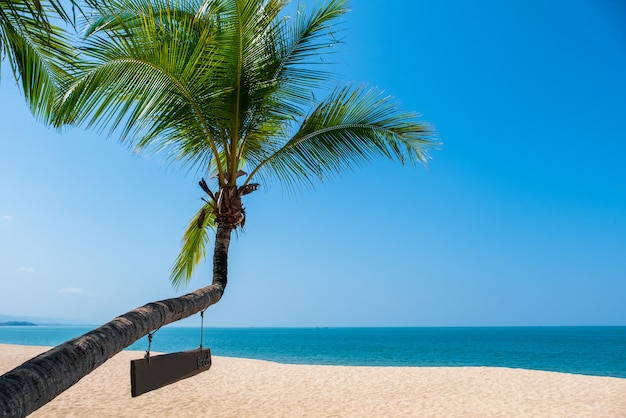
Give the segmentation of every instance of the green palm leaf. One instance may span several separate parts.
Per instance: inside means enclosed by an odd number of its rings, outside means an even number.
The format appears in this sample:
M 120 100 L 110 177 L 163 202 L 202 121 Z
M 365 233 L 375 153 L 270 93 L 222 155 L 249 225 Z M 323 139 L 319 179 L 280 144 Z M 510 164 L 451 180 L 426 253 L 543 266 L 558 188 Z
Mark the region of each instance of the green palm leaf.
M 7 58 L 14 77 L 19 83 L 32 112 L 39 118 L 46 121 L 51 121 L 55 95 L 57 91 L 59 78 L 63 76 L 67 70 L 68 66 L 72 65 L 76 52 L 70 45 L 68 34 L 50 21 L 51 17 L 57 16 L 69 22 L 69 17 L 58 2 L 53 0 L 43 1 L 36 0 L 30 1 L 0 0 L 0 56 Z
M 212 214 L 213 206 L 212 202 L 207 202 L 196 214 L 190 222 L 183 236 L 181 250 L 172 268 L 170 280 L 174 287 L 178 288 L 186 284 L 192 276 L 196 266 L 206 257 L 206 247 L 210 240 L 210 232 L 215 230 L 214 216 Z
M 121 128 L 121 139 L 134 148 L 160 150 L 166 147 L 171 154 L 189 162 L 207 164 L 218 156 L 224 144 L 217 140 L 219 129 L 212 104 L 219 103 L 226 89 L 217 83 L 224 71 L 223 59 L 217 56 L 215 45 L 219 36 L 210 19 L 204 20 L 185 8 L 162 10 L 166 3 L 146 4 L 129 4 L 126 8 L 116 2 L 108 15 L 99 17 L 88 30 L 89 38 L 82 51 L 90 58 L 68 81 L 56 124 L 85 124 L 99 129 L 110 128 L 110 134 Z M 123 14 L 117 12 L 125 9 Z
M 420 162 L 426 165 L 428 158 L 428 150 L 438 145 L 428 124 L 418 122 L 416 113 L 401 112 L 393 99 L 374 89 L 367 89 L 363 86 L 355 88 L 349 85 L 338 88 L 306 118 L 296 133 L 278 149 L 270 147 L 256 151 L 265 155 L 248 179 L 257 173 L 263 177 L 276 177 L 282 182 L 289 185 L 297 184 L 306 179 L 311 184 L 329 177 L 340 174 L 347 169 L 352 169 L 380 157 L 397 160 L 403 164 Z

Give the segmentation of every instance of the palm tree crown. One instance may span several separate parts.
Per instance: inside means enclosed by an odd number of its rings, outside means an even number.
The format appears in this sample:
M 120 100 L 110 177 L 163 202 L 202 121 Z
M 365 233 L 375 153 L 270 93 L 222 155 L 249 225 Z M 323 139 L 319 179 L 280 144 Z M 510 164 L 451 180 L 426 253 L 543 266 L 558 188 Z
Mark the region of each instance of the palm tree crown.
M 374 89 L 350 84 L 337 87 L 324 99 L 317 103 L 313 93 L 327 85 L 331 75 L 320 61 L 319 55 L 333 52 L 339 18 L 348 11 L 346 0 L 332 0 L 312 10 L 300 6 L 287 15 L 287 0 L 112 0 L 90 18 L 82 51 L 86 61 L 66 83 L 57 123 L 87 124 L 120 132 L 122 140 L 139 150 L 163 151 L 173 158 L 200 170 L 204 176 L 214 178 L 211 186 L 203 180 L 200 185 L 208 195 L 206 203 L 192 220 L 183 240 L 183 248 L 173 269 L 172 280 L 175 285 L 185 283 L 190 277 L 197 262 L 204 257 L 209 228 L 214 225 L 231 230 L 246 221 L 240 197 L 256 189 L 256 182 L 277 181 L 288 186 L 314 183 L 380 157 L 395 159 L 403 163 L 426 163 L 428 150 L 436 144 L 428 126 L 418 121 L 416 114 L 401 112 L 393 99 Z

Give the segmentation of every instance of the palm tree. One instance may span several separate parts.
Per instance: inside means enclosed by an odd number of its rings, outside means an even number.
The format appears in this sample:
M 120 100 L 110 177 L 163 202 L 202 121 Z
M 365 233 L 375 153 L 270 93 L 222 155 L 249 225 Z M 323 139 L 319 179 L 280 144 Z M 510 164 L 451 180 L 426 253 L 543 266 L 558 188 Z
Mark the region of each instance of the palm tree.
M 58 0 L 0 0 L 0 57 L 7 58 L 15 80 L 19 82 L 28 104 L 35 115 L 45 120 L 50 120 L 56 90 L 58 86 L 57 79 L 64 74 L 64 68 L 75 54 L 73 49 L 68 41 L 67 33 L 52 21 L 61 19 L 67 23 L 71 21 L 70 17 L 65 11 Z
M 199 171 L 204 178 L 198 183 L 207 195 L 184 235 L 182 249 L 170 274 L 174 287 L 187 284 L 197 263 L 204 257 L 209 238 L 215 227 L 213 283 L 190 294 L 140 307 L 83 336 L 58 347 L 11 372 L 14 385 L 6 384 L 10 379 L 0 376 L 0 406 L 28 413 L 42 405 L 128 345 L 155 329 L 205 309 L 220 299 L 227 283 L 227 258 L 232 231 L 244 225 L 246 217 L 241 198 L 257 189 L 259 183 L 278 182 L 287 186 L 311 185 L 380 157 L 395 159 L 403 163 L 426 163 L 428 149 L 436 144 L 428 127 L 418 121 L 415 114 L 400 112 L 394 100 L 371 88 L 350 85 L 336 86 L 326 99 L 316 102 L 315 97 L 331 78 L 319 55 L 333 52 L 339 30 L 334 26 L 347 9 L 347 0 L 331 0 L 309 12 L 304 6 L 293 10 L 291 19 L 286 12 L 287 0 L 113 0 L 91 18 L 82 52 L 86 60 L 66 83 L 55 122 L 109 129 L 135 150 L 161 152 Z M 54 373 L 55 385 L 29 382 L 27 376 L 32 368 Z M 38 399 L 29 396 L 34 384 L 55 387 Z M 21 391 L 3 404 L 2 390 Z M 70 373 L 57 372 L 66 368 Z

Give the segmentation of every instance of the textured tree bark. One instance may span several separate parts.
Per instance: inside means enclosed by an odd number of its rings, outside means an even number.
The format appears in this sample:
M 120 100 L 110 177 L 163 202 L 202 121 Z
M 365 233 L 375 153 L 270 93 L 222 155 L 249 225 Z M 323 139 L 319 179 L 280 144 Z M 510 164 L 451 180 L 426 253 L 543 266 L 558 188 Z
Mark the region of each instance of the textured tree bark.
M 28 361 L 0 377 L 0 417 L 23 417 L 35 411 L 69 388 L 123 349 L 159 327 L 190 316 L 218 302 L 222 296 L 227 282 L 227 260 L 232 226 L 218 226 L 214 254 L 214 275 L 212 284 L 196 291 L 180 297 L 150 303 L 129 312 L 92 331 L 58 346 Z
M 226 287 L 227 283 L 228 253 L 233 227 L 229 225 L 218 224 L 215 241 L 213 259 L 213 285 L 217 285 L 221 286 L 222 290 Z

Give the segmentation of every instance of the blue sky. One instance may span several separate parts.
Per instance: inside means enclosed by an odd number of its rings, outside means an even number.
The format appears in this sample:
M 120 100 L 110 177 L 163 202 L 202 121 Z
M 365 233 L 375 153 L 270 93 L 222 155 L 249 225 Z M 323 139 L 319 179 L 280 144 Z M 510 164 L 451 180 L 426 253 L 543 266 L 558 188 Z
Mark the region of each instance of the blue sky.
M 208 326 L 475 326 L 514 325 L 626 325 L 626 27 L 626 7 L 618 0 L 584 1 L 371 1 L 356 1 L 343 22 L 345 45 L 341 45 L 332 68 L 341 80 L 370 83 L 397 97 L 405 109 L 417 111 L 435 127 L 443 144 L 427 169 L 404 167 L 383 160 L 294 197 L 275 185 L 267 185 L 245 199 L 248 216 L 245 233 L 232 241 L 229 284 L 223 299 L 205 314 Z M 201 203 L 196 174 L 154 156 L 135 156 L 113 138 L 76 128 L 59 134 L 33 121 L 3 63 L 0 98 L 0 314 L 74 319 L 97 325 L 142 304 L 184 293 L 171 288 L 167 280 L 185 225 Z M 203 264 L 187 290 L 196 289 L 210 282 L 210 263 Z M 199 326 L 199 316 L 182 323 Z

